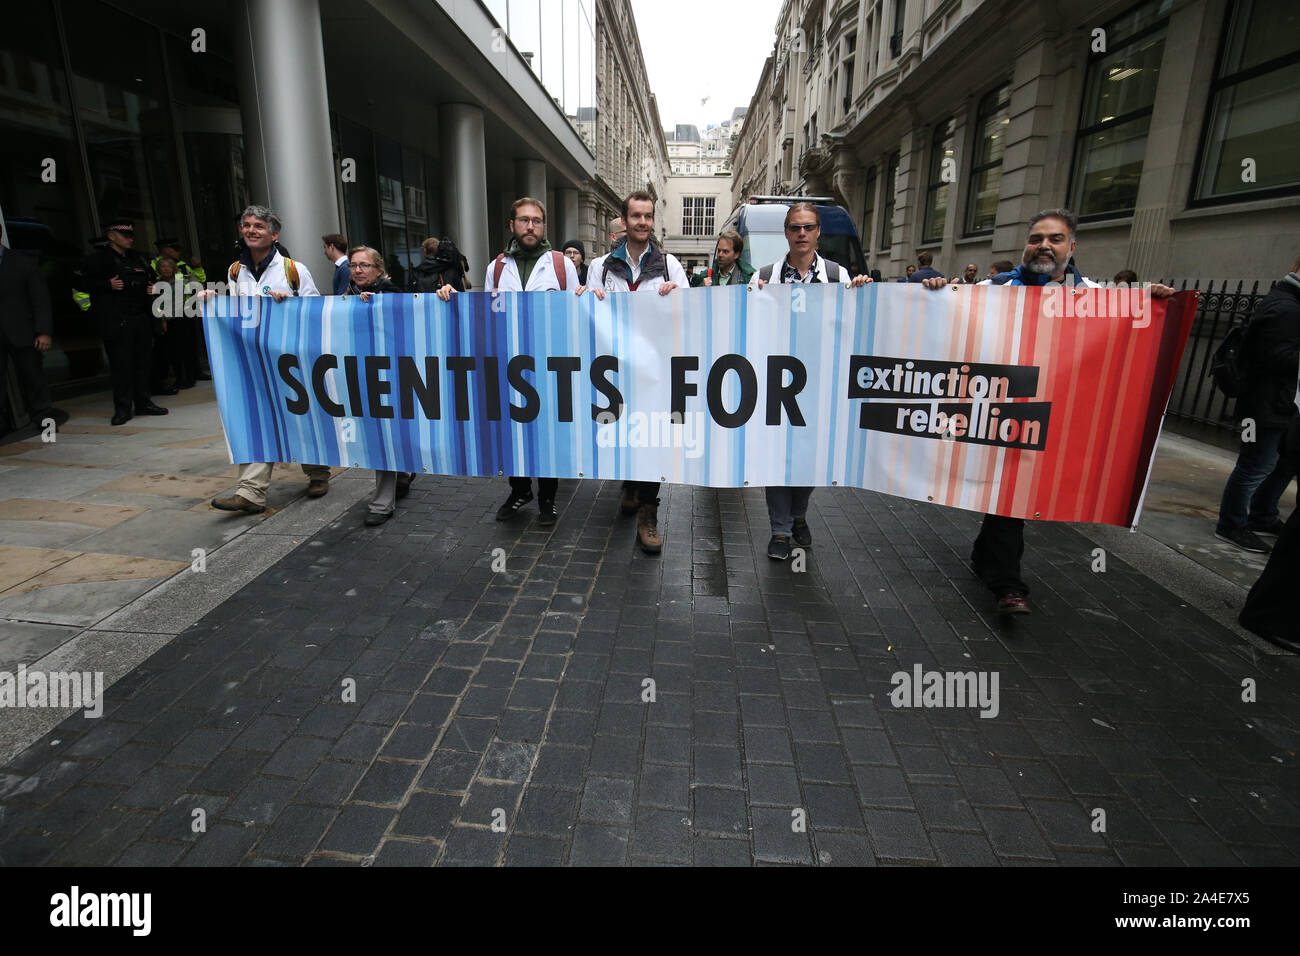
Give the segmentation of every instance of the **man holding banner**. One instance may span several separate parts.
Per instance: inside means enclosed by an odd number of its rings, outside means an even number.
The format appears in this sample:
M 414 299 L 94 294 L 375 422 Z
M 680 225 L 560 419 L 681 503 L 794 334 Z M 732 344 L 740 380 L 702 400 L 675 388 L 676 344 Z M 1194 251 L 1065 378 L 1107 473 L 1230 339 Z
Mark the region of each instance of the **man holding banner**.
M 821 225 L 820 213 L 815 204 L 799 201 L 788 208 L 784 222 L 784 227 L 789 247 L 787 255 L 779 262 L 762 267 L 751 276 L 750 284 L 760 289 L 768 284 L 815 283 L 837 283 L 859 287 L 873 281 L 868 275 L 860 275 L 851 279 L 847 269 L 840 264 L 823 259 L 817 251 Z M 800 547 L 811 547 L 812 539 L 806 516 L 813 488 L 769 486 L 765 490 L 771 533 L 767 554 L 770 559 L 783 561 L 789 558 L 791 537 Z
M 319 296 L 319 292 L 307 267 L 282 255 L 276 244 L 282 223 L 273 211 L 263 205 L 250 205 L 241 214 L 239 227 L 243 245 L 240 258 L 228 268 L 228 291 L 231 296 L 267 296 L 279 302 L 293 296 Z M 256 514 L 264 512 L 273 466 L 271 462 L 252 462 L 241 465 L 239 490 L 231 496 L 211 499 L 212 506 L 220 510 Z M 328 466 L 303 464 L 302 468 L 309 480 L 307 491 L 308 497 L 322 497 L 327 493 L 330 474 Z M 195 298 L 208 298 L 217 294 L 209 289 Z
M 1029 220 L 1027 241 L 1020 266 L 982 281 L 979 285 L 1099 287 L 1099 283 L 1082 276 L 1072 260 L 1076 249 L 1077 216 L 1068 209 L 1058 208 L 1041 211 Z M 972 568 L 994 594 L 1000 615 L 1030 614 L 1028 600 L 1029 587 L 1021 577 L 1021 562 L 1024 551 L 1024 519 L 986 514 L 971 553 Z M 1176 289 L 1154 283 L 1148 290 L 1155 299 L 1175 295 Z M 929 278 L 920 283 L 927 289 L 938 290 L 949 284 L 945 278 Z
M 552 248 L 545 236 L 546 212 L 542 201 L 524 196 L 513 203 L 509 223 L 513 237 L 506 250 L 489 263 L 483 288 L 490 293 L 503 292 L 580 291 L 576 268 L 570 259 Z M 497 511 L 496 520 L 504 521 L 514 517 L 522 506 L 533 500 L 532 477 L 512 475 L 509 479 L 511 491 L 506 501 Z M 553 526 L 557 519 L 554 503 L 558 487 L 558 478 L 537 477 L 539 525 Z M 451 285 L 444 285 L 436 294 L 447 302 L 455 291 Z
M 660 248 L 653 238 L 655 200 L 647 191 L 639 190 L 630 194 L 623 204 L 623 218 L 627 231 L 626 240 L 607 255 L 594 261 L 588 270 L 588 284 L 598 299 L 603 300 L 607 292 L 652 291 L 665 295 L 680 287 L 689 287 L 689 280 L 677 259 Z M 657 511 L 659 503 L 660 482 L 624 482 L 621 507 L 624 514 L 637 513 L 637 536 L 640 547 L 646 554 L 660 554 L 663 543 L 657 529 Z

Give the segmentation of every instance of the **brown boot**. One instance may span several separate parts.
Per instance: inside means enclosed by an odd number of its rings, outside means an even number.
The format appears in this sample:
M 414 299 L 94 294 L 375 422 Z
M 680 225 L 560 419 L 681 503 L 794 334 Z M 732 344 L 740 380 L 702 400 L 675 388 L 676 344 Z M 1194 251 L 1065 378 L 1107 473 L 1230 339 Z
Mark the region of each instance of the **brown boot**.
M 257 514 L 265 511 L 265 506 L 257 504 L 239 495 L 234 495 L 224 498 L 218 497 L 211 499 L 211 505 L 219 510 L 241 512 L 252 514 Z
M 622 490 L 622 496 L 620 506 L 623 515 L 628 516 L 637 513 L 640 506 L 636 484 L 633 482 L 624 482 Z
M 638 512 L 637 533 L 639 545 L 646 554 L 660 554 L 662 547 L 662 540 L 657 529 L 657 510 L 659 502 L 656 498 L 654 501 L 642 504 Z
M 315 498 L 319 498 L 325 496 L 328 491 L 328 479 L 311 479 L 307 487 L 306 493 L 308 497 Z

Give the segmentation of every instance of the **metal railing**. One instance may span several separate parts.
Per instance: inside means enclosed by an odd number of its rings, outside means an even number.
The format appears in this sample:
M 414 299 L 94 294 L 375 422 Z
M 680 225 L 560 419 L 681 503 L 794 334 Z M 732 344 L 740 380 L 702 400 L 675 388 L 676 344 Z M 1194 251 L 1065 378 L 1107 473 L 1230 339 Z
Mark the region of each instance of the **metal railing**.
M 1201 293 L 1197 311 L 1171 396 L 1168 411 L 1169 417 L 1227 433 L 1236 432 L 1235 400 L 1223 394 L 1210 377 L 1210 364 L 1214 353 L 1232 328 L 1242 326 L 1251 318 L 1259 301 L 1268 291 L 1256 281 L 1247 289 L 1244 280 L 1215 282 L 1211 280 Z M 1198 278 L 1189 287 L 1189 280 L 1163 282 L 1183 291 L 1201 288 Z

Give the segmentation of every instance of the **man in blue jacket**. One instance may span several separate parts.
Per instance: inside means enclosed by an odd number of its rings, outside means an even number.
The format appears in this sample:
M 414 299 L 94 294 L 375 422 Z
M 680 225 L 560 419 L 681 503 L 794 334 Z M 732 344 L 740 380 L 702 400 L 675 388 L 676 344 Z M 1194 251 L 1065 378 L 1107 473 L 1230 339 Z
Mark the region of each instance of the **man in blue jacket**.
M 348 254 L 347 255 L 348 243 L 344 235 L 335 233 L 322 236 L 324 256 L 334 264 L 334 269 L 332 285 L 332 295 L 342 295 L 346 293 L 351 277 Z

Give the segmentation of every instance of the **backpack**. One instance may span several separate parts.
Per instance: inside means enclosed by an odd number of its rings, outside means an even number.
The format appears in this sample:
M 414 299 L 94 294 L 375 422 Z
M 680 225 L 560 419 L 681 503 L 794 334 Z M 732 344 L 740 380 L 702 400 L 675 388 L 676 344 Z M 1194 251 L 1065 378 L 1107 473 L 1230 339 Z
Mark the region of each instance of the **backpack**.
M 837 262 L 823 259 L 826 269 L 827 279 L 829 283 L 840 283 L 840 268 Z M 770 283 L 773 270 L 774 264 L 769 264 L 760 268 L 758 276 L 761 281 Z
M 1210 361 L 1210 375 L 1215 385 L 1226 396 L 1232 398 L 1240 398 L 1249 387 L 1251 376 L 1245 353 L 1246 330 L 1249 322 L 1231 328 L 1223 341 L 1214 352 Z
M 557 277 L 560 291 L 566 291 L 567 278 L 564 266 L 565 259 L 563 253 L 552 250 L 550 253 L 552 257 L 554 270 Z M 493 278 L 494 290 L 498 289 L 501 276 L 503 272 L 505 263 L 505 253 L 497 255 L 494 265 Z
M 294 296 L 298 296 L 299 284 L 299 275 L 295 261 L 282 254 L 286 278 Z M 236 260 L 231 266 L 228 272 L 230 282 L 236 282 L 242 263 Z

